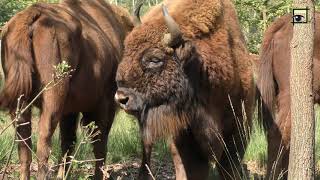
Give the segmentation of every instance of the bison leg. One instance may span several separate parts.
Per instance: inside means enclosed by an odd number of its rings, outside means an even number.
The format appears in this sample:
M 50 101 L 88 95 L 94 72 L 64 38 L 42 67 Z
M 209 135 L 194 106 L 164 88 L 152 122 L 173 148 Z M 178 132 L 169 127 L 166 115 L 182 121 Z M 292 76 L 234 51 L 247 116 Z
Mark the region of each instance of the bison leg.
M 39 123 L 39 137 L 37 145 L 38 168 L 38 175 L 37 179 L 46 179 L 48 171 L 48 159 L 50 154 L 51 144 L 51 138 L 57 125 L 58 121 L 59 120 L 61 116 L 52 112 L 44 111 L 41 115 L 41 117 Z
M 20 178 L 21 180 L 25 180 L 30 179 L 30 166 L 32 159 L 32 155 L 30 149 L 32 149 L 31 132 L 31 110 L 29 109 L 23 114 L 21 116 L 17 123 L 17 137 L 19 141 L 18 144 L 18 149 L 20 164 L 21 164 L 20 169 Z M 13 119 L 15 118 L 14 113 L 11 113 L 12 120 Z
M 55 129 L 62 116 L 62 112 L 65 94 L 64 91 L 65 84 L 64 86 L 62 82 L 61 83 L 48 91 L 43 93 L 42 110 L 38 127 L 39 135 L 37 145 L 38 170 L 38 174 L 37 179 L 46 179 L 48 176 L 48 159 L 50 154 L 51 148 L 51 139 Z
M 41 117 L 39 123 L 39 137 L 37 145 L 38 168 L 38 175 L 37 179 L 46 179 L 48 171 L 48 159 L 50 154 L 51 144 L 51 138 L 58 123 L 58 118 L 59 120 L 61 116 L 52 112 L 44 111 L 41 115 Z
M 280 132 L 276 127 L 272 127 L 272 129 L 268 130 L 267 140 L 268 142 L 268 151 L 267 172 L 267 179 L 287 179 L 287 172 L 289 160 L 289 150 L 290 149 L 285 146 Z
M 267 132 L 268 150 L 267 174 L 267 179 L 287 179 L 287 172 L 289 160 L 289 152 L 291 128 L 290 110 L 290 98 L 288 94 L 282 95 L 285 93 L 280 93 L 278 97 L 279 106 L 277 107 L 279 108 L 277 120 L 271 125 Z
M 172 155 L 175 167 L 176 175 L 176 179 L 181 180 L 192 180 L 207 179 L 209 172 L 209 160 L 207 156 L 202 153 L 198 144 L 193 136 L 191 132 L 183 131 L 179 136 L 175 138 L 174 143 L 175 144 L 171 144 L 170 148 Z
M 241 163 L 247 147 L 248 141 L 249 140 L 245 138 L 245 135 L 242 135 L 238 133 L 227 139 L 224 139 L 225 147 L 224 146 L 224 151 L 218 163 L 217 168 L 219 172 L 221 179 L 227 180 L 238 179 L 248 179 L 249 177 L 245 175 L 247 174 L 246 170 L 247 170 L 242 163 Z
M 181 180 L 179 179 L 184 180 L 187 178 L 187 177 L 183 164 L 181 157 L 175 143 L 173 142 L 171 143 L 170 144 L 170 149 L 172 158 L 174 163 L 176 175 L 176 179 Z
M 150 175 L 148 170 L 146 166 L 150 167 L 151 169 L 150 164 L 152 148 L 152 143 L 148 143 L 143 137 L 142 140 L 142 145 L 143 153 L 141 165 L 139 171 L 138 179 L 141 180 L 150 180 L 153 178 Z
M 103 173 L 100 168 L 103 168 L 106 157 L 107 149 L 107 145 L 108 135 L 112 125 L 115 113 L 115 105 L 113 95 L 112 98 L 103 98 L 98 107 L 94 112 L 84 114 L 84 125 L 91 121 L 94 121 L 97 128 L 96 130 L 100 132 L 98 135 L 93 138 L 94 143 L 93 144 L 93 151 L 96 159 L 102 159 L 100 160 L 95 162 L 95 175 L 94 179 L 98 180 L 103 179 Z
M 60 163 L 63 163 L 63 159 L 62 159 L 66 154 L 66 162 L 69 162 L 70 160 L 69 156 L 71 155 L 74 149 L 74 146 L 76 142 L 76 138 L 77 122 L 78 113 L 72 113 L 63 117 L 60 123 L 59 122 L 60 127 L 61 145 L 61 150 L 62 150 L 61 154 L 62 158 L 61 157 L 62 162 Z M 69 164 L 65 164 L 67 165 L 61 165 L 59 168 L 57 179 L 63 179 L 63 173 L 65 173 L 69 166 Z

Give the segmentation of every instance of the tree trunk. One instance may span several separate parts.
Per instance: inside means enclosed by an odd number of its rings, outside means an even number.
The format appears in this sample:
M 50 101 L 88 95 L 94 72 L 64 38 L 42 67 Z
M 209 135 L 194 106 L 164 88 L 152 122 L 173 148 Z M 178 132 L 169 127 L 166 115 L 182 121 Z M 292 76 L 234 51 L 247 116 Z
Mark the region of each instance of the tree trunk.
M 308 23 L 294 23 L 293 32 L 293 37 L 291 43 L 291 63 L 290 82 L 291 104 L 291 136 L 290 149 L 289 172 L 288 176 L 290 180 L 313 180 L 315 176 L 315 159 L 314 155 L 315 151 L 315 125 L 314 114 L 313 83 L 312 65 L 313 59 L 314 37 L 315 30 L 314 29 L 314 0 L 293 0 L 293 8 L 309 8 L 308 13 Z M 295 15 L 302 13 L 294 13 Z

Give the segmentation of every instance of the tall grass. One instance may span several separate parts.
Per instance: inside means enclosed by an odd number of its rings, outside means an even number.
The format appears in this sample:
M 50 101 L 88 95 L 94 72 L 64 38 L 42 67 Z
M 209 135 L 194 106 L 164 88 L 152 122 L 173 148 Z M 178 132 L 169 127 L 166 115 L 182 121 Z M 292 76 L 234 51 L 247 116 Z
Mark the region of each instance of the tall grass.
M 141 159 L 141 146 L 139 130 L 137 122 L 134 118 L 121 111 L 119 111 L 116 116 L 109 135 L 107 161 L 108 164 L 113 163 L 119 163 L 134 159 Z M 261 165 L 265 164 L 267 145 L 265 135 L 256 118 L 254 120 L 251 140 L 245 155 L 245 161 L 254 161 Z M 3 167 L 6 160 L 6 154 L 10 148 L 14 130 L 11 128 L 0 136 L 0 170 Z M 154 147 L 153 157 L 158 160 L 162 160 L 170 157 L 167 145 L 165 141 L 161 139 Z M 60 152 L 59 129 L 54 134 L 52 141 L 52 151 L 49 162 L 52 164 L 57 164 Z M 319 167 L 320 163 L 320 109 L 317 107 L 316 114 L 316 161 Z M 78 160 L 94 159 L 91 144 L 83 144 L 77 157 Z M 33 142 L 33 149 L 36 153 L 37 127 L 38 120 L 37 111 L 34 111 L 34 117 L 32 121 L 33 129 L 33 134 L 32 138 Z M 4 125 L 10 121 L 6 113 L 0 111 L 0 127 L 4 127 Z M 11 161 L 12 164 L 17 164 L 18 162 L 17 148 L 15 146 L 14 151 L 14 155 Z M 73 168 L 75 169 L 80 166 L 85 167 L 89 169 L 93 167 L 93 163 L 77 165 Z M 36 158 L 33 156 L 33 162 L 36 162 Z M 80 134 L 81 128 L 79 128 L 78 134 Z
M 267 143 L 265 133 L 263 130 L 263 129 L 256 118 L 254 118 L 253 121 L 253 126 L 252 133 L 250 139 L 251 139 L 246 151 L 246 153 L 244 159 L 246 161 L 257 161 L 259 164 L 264 163 L 267 151 Z
M 267 152 L 267 146 L 266 137 L 261 125 L 255 117 L 253 120 L 253 126 L 250 144 L 248 146 L 245 157 L 245 161 L 260 161 L 262 164 L 265 159 Z M 316 162 L 320 162 L 320 107 L 316 106 L 315 116 L 316 126 L 315 137 L 316 145 L 315 150 L 316 148 Z
M 124 161 L 135 156 L 139 154 L 141 154 L 141 143 L 140 139 L 138 123 L 137 122 L 133 117 L 126 114 L 127 113 L 119 112 L 116 117 L 112 126 L 112 128 L 110 132 L 108 146 L 108 162 L 112 163 L 117 162 Z

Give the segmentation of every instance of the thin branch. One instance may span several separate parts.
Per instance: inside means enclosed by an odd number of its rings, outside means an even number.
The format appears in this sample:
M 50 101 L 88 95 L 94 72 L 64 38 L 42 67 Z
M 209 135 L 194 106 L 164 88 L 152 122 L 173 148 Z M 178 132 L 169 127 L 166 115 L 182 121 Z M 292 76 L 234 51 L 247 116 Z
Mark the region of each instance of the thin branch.
M 70 162 L 65 162 L 57 164 L 53 166 L 51 166 L 51 169 L 54 168 L 58 167 L 62 165 L 65 165 L 73 163 L 71 162 L 82 164 L 80 163 L 95 162 L 104 160 L 104 158 L 99 158 L 101 159 L 94 159 L 82 160 L 78 160 L 74 159 L 69 161 Z
M 66 173 L 65 178 L 67 178 L 70 172 L 73 162 L 73 160 L 79 151 L 81 146 L 83 143 L 84 142 L 80 142 L 74 154 L 74 156 L 70 157 L 71 159 L 70 164 L 68 168 Z
M 100 134 L 100 131 L 95 129 L 97 129 L 97 126 L 95 126 L 94 122 L 92 122 L 87 125 L 83 127 L 83 132 L 82 130 L 83 136 L 78 146 L 77 147 L 75 152 L 73 156 L 68 156 L 72 159 L 69 161 L 71 161 L 66 173 L 65 178 L 68 178 L 68 176 L 70 172 L 73 162 L 78 162 L 74 160 L 78 153 L 82 144 L 90 143 L 88 144 L 90 144 L 95 142 L 100 139 L 98 139 L 94 140 L 94 138 Z M 101 159 L 104 160 L 104 159 L 105 158 Z
M 4 180 L 6 173 L 8 167 L 11 160 L 12 154 L 13 154 L 13 150 L 17 134 L 17 128 L 14 128 L 15 132 L 12 140 L 12 143 L 8 159 L 7 160 L 4 170 L 3 175 L 1 179 L 2 180 Z M 19 119 L 20 117 L 20 113 L 19 115 L 20 110 L 18 109 L 20 109 L 21 99 L 23 96 L 21 95 L 18 99 L 17 107 L 16 112 L 16 118 L 14 119 Z M 13 121 L 16 122 L 18 121 Z
M 0 135 L 0 136 L 11 126 L 15 123 L 16 119 L 15 117 L 5 128 L 1 130 Z
M 43 92 L 47 90 L 47 89 L 51 84 L 51 83 L 55 82 L 53 80 L 51 81 L 39 92 L 27 106 L 22 110 L 21 109 L 21 114 L 23 114 L 26 110 L 30 108 L 35 101 L 43 94 Z
M 57 84 L 59 83 L 55 83 L 54 86 L 53 86 L 49 88 L 49 86 L 55 81 L 53 80 L 51 81 L 36 95 L 33 99 L 25 108 L 20 111 L 21 115 L 22 114 L 32 106 L 33 104 L 43 93 L 44 92 L 47 90 L 48 90 L 53 87 Z M 5 128 L 1 130 L 0 135 L 0 136 L 11 126 L 17 121 L 17 120 L 16 116 Z
M 153 180 L 156 180 L 151 171 L 148 165 L 146 163 L 145 165 L 147 169 L 149 174 Z

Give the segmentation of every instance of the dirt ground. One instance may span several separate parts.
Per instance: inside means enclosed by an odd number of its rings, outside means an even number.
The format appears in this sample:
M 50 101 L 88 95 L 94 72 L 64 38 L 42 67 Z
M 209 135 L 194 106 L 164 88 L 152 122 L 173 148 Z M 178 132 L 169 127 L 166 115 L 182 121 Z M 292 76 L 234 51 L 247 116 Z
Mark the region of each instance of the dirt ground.
M 140 162 L 137 158 L 133 160 L 122 163 L 119 163 L 107 165 L 105 171 L 105 175 L 111 180 L 132 180 L 137 178 L 140 164 Z M 175 178 L 174 172 L 174 168 L 171 160 L 163 160 L 161 161 L 152 161 L 152 174 L 156 180 L 174 180 Z M 71 175 L 71 179 L 77 179 L 81 180 L 90 179 L 93 173 L 94 168 L 94 164 L 85 164 L 78 167 L 73 168 Z M 248 174 L 250 174 L 250 179 L 259 180 L 264 179 L 265 171 L 265 167 L 262 166 L 255 162 L 246 162 L 245 166 L 248 171 Z M 13 180 L 18 178 L 19 165 L 9 165 L 7 173 L 5 180 Z M 37 168 L 36 163 L 32 163 L 31 168 L 33 178 L 36 174 Z M 320 164 L 318 164 L 316 170 L 317 178 L 315 178 L 320 180 Z M 217 179 L 217 173 L 213 170 L 210 174 L 210 179 Z M 50 179 L 55 179 L 56 172 L 53 172 Z M 2 177 L 3 169 L 1 169 L 0 173 L 0 177 Z
M 131 180 L 135 179 L 138 175 L 139 170 L 140 162 L 139 160 L 132 160 L 123 163 L 109 164 L 104 171 L 107 178 L 111 180 Z M 175 179 L 174 168 L 170 160 L 165 160 L 160 162 L 153 161 L 151 169 L 153 173 L 152 174 L 155 179 L 164 180 L 171 180 Z M 89 179 L 93 175 L 94 169 L 94 164 L 83 164 L 73 168 L 71 174 L 71 179 L 82 179 L 80 180 Z M 16 164 L 8 166 L 6 175 L 5 180 L 14 180 L 18 178 L 19 170 L 19 165 Z M 31 165 L 31 177 L 35 177 L 37 170 L 37 165 L 35 161 Z M 50 174 L 50 179 L 54 179 L 57 172 L 57 169 Z M 3 167 L 1 167 L 0 174 L 0 180 L 3 174 Z
M 107 165 L 105 171 L 106 176 L 111 180 L 131 180 L 135 179 L 138 175 L 139 170 L 140 162 L 139 160 L 134 160 L 123 163 L 119 163 Z M 153 173 L 154 178 L 158 180 L 173 180 L 175 179 L 173 163 L 169 160 L 164 160 L 160 162 L 158 161 L 153 161 L 151 169 Z M 80 167 L 74 168 L 71 175 L 71 179 L 90 179 L 90 177 L 93 173 L 94 166 L 91 164 L 87 164 L 85 165 L 80 165 Z M 10 165 L 8 169 L 7 174 L 5 180 L 10 180 L 17 179 L 19 169 L 19 165 Z M 254 173 L 256 177 L 262 177 L 264 173 L 264 169 L 260 167 L 253 162 L 251 162 L 247 165 L 249 170 L 251 168 L 253 169 L 249 171 L 255 171 Z M 37 171 L 36 163 L 32 163 L 31 167 L 32 175 L 34 178 Z M 50 179 L 55 179 L 56 172 L 53 172 Z M 214 172 L 210 174 L 212 178 L 216 176 Z M 0 172 L 0 178 L 3 173 L 3 168 Z M 256 178 L 259 179 L 261 178 Z

